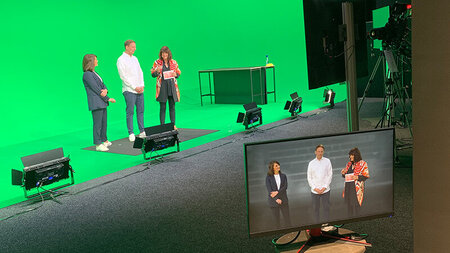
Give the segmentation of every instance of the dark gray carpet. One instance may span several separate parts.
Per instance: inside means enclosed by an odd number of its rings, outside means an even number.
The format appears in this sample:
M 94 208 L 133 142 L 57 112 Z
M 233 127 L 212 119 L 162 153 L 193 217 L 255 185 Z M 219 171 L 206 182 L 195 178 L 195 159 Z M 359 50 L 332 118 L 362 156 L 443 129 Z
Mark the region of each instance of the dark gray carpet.
M 291 120 L 287 119 L 260 127 L 258 131 L 238 133 L 232 136 L 169 156 L 164 163 L 154 164 L 148 169 L 140 165 L 66 189 L 70 193 L 59 197 L 60 204 L 50 200 L 45 201 L 39 209 L 16 216 L 0 222 L 0 242 L 1 252 L 263 252 L 275 252 L 270 240 L 276 235 L 249 239 L 247 225 L 246 198 L 243 153 L 243 143 L 257 141 L 294 137 L 344 132 L 347 126 L 345 104 L 339 103 L 331 110 L 321 109 L 311 113 L 307 119 Z M 412 252 L 413 242 L 411 153 L 404 153 L 400 160 L 401 164 L 395 171 L 395 217 L 348 224 L 343 227 L 362 233 L 369 233 L 367 240 L 373 244 L 373 248 L 368 248 L 367 252 Z M 38 202 L 33 204 L 25 202 L 1 210 L 2 218 L 42 204 Z
M 142 155 L 141 149 L 133 149 L 133 142 L 129 141 L 128 137 L 124 138 L 118 140 L 112 141 L 113 145 L 109 147 L 109 151 L 105 152 L 112 153 L 121 154 L 135 156 Z M 178 135 L 180 142 L 187 141 L 199 137 L 218 131 L 218 130 L 193 129 L 192 129 L 178 128 L 179 133 Z M 96 146 L 89 146 L 91 147 L 82 148 L 85 150 L 96 151 Z

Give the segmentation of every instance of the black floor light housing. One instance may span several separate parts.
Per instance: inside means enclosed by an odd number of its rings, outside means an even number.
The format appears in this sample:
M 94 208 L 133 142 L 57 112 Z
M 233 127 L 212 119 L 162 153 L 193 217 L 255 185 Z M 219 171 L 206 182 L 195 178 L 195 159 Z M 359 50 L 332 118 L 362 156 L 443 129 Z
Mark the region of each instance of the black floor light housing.
M 323 94 L 324 99 L 324 103 L 329 103 L 331 107 L 334 107 L 334 101 L 336 93 L 331 89 L 325 89 L 324 92 L 324 96 Z
M 299 97 L 297 92 L 290 94 L 292 101 L 287 101 L 285 105 L 284 110 L 288 110 L 291 114 L 292 117 L 296 116 L 298 114 L 302 111 L 302 102 L 303 102 L 301 97 Z
M 173 123 L 171 123 L 160 125 L 145 128 L 146 137 L 141 138 L 137 136 L 132 148 L 141 149 L 143 155 L 145 160 L 150 160 L 154 158 L 162 157 L 180 151 L 179 145 L 178 130 L 173 129 L 176 128 Z M 162 150 L 177 145 L 177 151 L 170 152 L 160 155 L 152 156 L 152 152 Z
M 12 169 L 12 185 L 18 185 L 24 187 L 24 194 L 26 198 L 33 198 L 39 194 L 35 194 L 28 196 L 27 191 L 32 189 L 41 187 L 45 185 L 49 185 L 64 179 L 71 178 L 71 182 L 66 184 L 55 187 L 49 190 L 50 191 L 74 184 L 73 170 L 69 163 L 71 158 L 64 156 L 62 147 L 57 149 L 51 150 L 20 158 L 24 166 L 23 171 L 16 170 Z
M 237 123 L 242 123 L 245 127 L 245 129 L 250 129 L 249 125 L 251 125 L 251 127 L 255 127 L 262 124 L 262 109 L 256 105 L 256 101 L 251 103 L 243 105 L 245 110 L 245 113 L 239 112 L 237 120 Z M 254 123 L 258 122 L 258 124 Z

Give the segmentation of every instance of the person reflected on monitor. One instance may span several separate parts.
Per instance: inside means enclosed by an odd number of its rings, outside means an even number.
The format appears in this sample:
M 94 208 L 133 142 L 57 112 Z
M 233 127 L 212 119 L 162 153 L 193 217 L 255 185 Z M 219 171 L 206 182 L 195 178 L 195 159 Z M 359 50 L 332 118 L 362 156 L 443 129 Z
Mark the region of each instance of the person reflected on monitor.
M 346 166 L 341 172 L 342 176 L 345 180 L 345 185 L 343 193 L 343 197 L 347 206 L 348 210 L 348 214 L 349 218 L 355 216 L 359 216 L 363 200 L 364 192 L 365 181 L 370 177 L 367 163 L 363 160 L 360 152 L 358 148 L 354 148 L 349 151 L 349 161 Z
M 180 96 L 177 79 L 180 76 L 181 72 L 176 61 L 172 59 L 172 55 L 171 51 L 167 46 L 163 46 L 160 50 L 159 54 L 159 58 L 154 62 L 151 71 L 152 77 L 156 77 L 156 99 L 160 104 L 160 125 L 165 124 L 166 108 L 167 101 L 169 105 L 169 114 L 171 123 L 175 124 L 175 102 L 180 102 Z M 174 128 L 176 129 L 176 125 Z
M 289 227 L 291 223 L 290 218 L 289 207 L 288 203 L 287 190 L 288 185 L 287 176 L 281 172 L 280 165 L 279 161 L 271 161 L 269 164 L 269 169 L 266 178 L 266 186 L 268 193 L 268 203 L 270 207 L 272 213 L 277 227 L 280 228 L 280 212 L 282 213 L 285 225 Z
M 332 164 L 328 158 L 323 157 L 324 153 L 324 146 L 320 144 L 315 148 L 315 152 L 316 158 L 309 162 L 307 172 L 307 178 L 311 191 L 311 192 L 314 220 L 317 224 L 321 221 L 320 210 L 322 204 L 322 219 L 327 222 L 329 218 L 330 208 L 330 186 L 332 179 Z

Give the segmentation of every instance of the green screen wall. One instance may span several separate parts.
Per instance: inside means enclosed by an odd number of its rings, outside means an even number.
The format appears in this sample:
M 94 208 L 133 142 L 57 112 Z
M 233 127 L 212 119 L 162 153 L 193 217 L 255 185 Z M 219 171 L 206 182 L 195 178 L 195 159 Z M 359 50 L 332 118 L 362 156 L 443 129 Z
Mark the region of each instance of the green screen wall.
M 3 27 L 1 44 L 4 58 L 1 69 L 2 97 L 0 104 L 2 121 L 0 134 L 1 146 L 70 132 L 91 127 L 85 123 L 90 121 L 82 78 L 81 62 L 84 54 L 93 53 L 98 56 L 99 66 L 96 70 L 100 73 L 110 91 L 110 95 L 118 100 L 118 104 L 109 110 L 109 121 L 123 120 L 124 102 L 121 92 L 121 84 L 116 67 L 116 60 L 124 50 L 123 42 L 131 38 L 137 42 L 136 55 L 140 61 L 146 84 L 146 99 L 149 110 L 158 108 L 154 101 L 154 81 L 149 72 L 161 46 L 166 45 L 170 47 L 183 72 L 180 81 L 183 103 L 199 104 L 198 70 L 212 68 L 258 66 L 265 64 L 266 53 L 277 68 L 277 90 L 280 98 L 295 91 L 306 94 L 306 69 L 302 1 L 289 1 L 282 3 L 263 0 L 239 1 L 235 0 L 223 1 L 149 1 L 26 1 L 16 2 L 12 1 L 2 3 L 0 17 Z

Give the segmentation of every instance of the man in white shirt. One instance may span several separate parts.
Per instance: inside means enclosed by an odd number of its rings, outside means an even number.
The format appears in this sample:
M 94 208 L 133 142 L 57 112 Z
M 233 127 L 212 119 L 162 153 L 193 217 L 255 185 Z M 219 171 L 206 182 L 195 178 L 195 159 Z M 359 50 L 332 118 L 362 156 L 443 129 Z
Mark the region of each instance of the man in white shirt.
M 309 185 L 311 189 L 312 202 L 315 222 L 318 223 L 320 222 L 320 205 L 322 202 L 323 210 L 322 217 L 323 215 L 324 222 L 328 221 L 329 215 L 330 204 L 329 200 L 330 196 L 330 186 L 332 178 L 332 166 L 330 160 L 327 158 L 323 157 L 324 151 L 324 145 L 318 145 L 315 150 L 316 158 L 309 162 L 307 172 L 307 177 Z
M 134 108 L 136 107 L 137 120 L 140 133 L 138 137 L 145 137 L 143 114 L 144 116 L 144 82 L 143 73 L 137 58 L 133 55 L 136 49 L 136 43 L 132 40 L 127 40 L 125 43 L 125 52 L 117 59 L 117 66 L 120 77 L 122 81 L 122 90 L 126 103 L 126 119 L 129 137 L 129 141 L 134 141 L 135 137 L 133 127 L 133 122 Z

